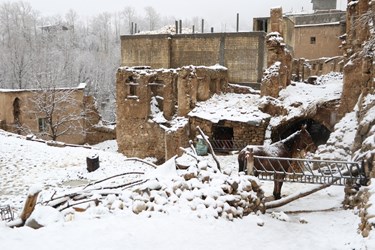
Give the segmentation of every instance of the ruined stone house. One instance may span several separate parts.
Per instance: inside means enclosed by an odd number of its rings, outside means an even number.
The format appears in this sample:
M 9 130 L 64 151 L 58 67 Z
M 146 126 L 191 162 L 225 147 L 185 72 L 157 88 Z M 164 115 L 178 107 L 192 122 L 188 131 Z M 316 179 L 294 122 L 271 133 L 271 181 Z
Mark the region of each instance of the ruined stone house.
M 53 119 L 53 122 L 56 127 L 57 140 L 68 143 L 79 144 L 83 144 L 89 141 L 94 142 L 100 141 L 103 139 L 114 139 L 113 134 L 108 136 L 109 133 L 94 133 L 93 125 L 99 123 L 100 117 L 95 107 L 93 98 L 84 95 L 85 84 L 81 84 L 75 88 L 41 89 L 23 89 L 19 90 L 13 89 L 0 89 L 0 128 L 12 132 L 20 134 L 36 134 L 40 139 L 51 140 L 51 128 L 48 121 L 49 117 Z M 48 105 L 54 105 L 53 112 L 50 117 L 47 113 Z
M 241 114 L 241 110 L 237 110 L 232 103 L 228 101 L 222 93 L 226 92 L 228 85 L 228 73 L 226 68 L 220 66 L 206 67 L 189 66 L 176 69 L 152 69 L 143 67 L 122 67 L 117 70 L 117 140 L 120 152 L 128 156 L 145 157 L 153 156 L 161 161 L 168 159 L 181 152 L 179 147 L 189 147 L 189 140 L 194 140 L 198 134 L 197 127 L 198 125 L 209 138 L 228 143 L 233 146 L 234 141 L 242 140 L 243 144 L 259 144 L 263 143 L 265 131 L 269 121 L 269 116 L 258 111 L 259 116 L 254 118 L 252 112 L 243 109 Z M 212 109 L 204 111 L 200 110 L 196 103 L 212 100 L 216 102 L 227 104 L 225 116 L 209 119 L 215 113 L 222 113 L 223 109 L 217 112 Z

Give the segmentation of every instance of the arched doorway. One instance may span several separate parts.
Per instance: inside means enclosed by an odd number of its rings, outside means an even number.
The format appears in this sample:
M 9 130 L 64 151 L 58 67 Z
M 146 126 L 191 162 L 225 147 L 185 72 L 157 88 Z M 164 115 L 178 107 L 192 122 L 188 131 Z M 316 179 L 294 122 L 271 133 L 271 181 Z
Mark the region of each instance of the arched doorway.
M 20 130 L 21 124 L 20 118 L 21 112 L 20 105 L 20 99 L 17 97 L 16 97 L 13 102 L 13 124 L 14 124 L 18 134 L 22 133 L 21 132 L 21 128 Z
M 306 124 L 307 125 L 307 129 L 311 136 L 316 146 L 318 146 L 326 143 L 329 138 L 331 132 L 327 127 L 320 123 L 312 119 L 299 119 L 301 120 L 294 121 L 287 124 L 283 126 L 281 126 L 273 131 L 272 136 L 271 135 L 272 142 L 278 141 L 287 137 L 301 128 L 301 126 Z

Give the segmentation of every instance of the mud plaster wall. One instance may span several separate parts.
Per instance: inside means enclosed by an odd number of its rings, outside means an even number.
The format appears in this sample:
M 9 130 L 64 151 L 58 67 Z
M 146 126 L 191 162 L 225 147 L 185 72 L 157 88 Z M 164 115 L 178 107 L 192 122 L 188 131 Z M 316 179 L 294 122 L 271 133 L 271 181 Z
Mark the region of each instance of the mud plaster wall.
M 38 133 L 39 129 L 38 118 L 45 118 L 45 114 L 38 112 L 36 105 L 32 100 L 35 99 L 35 95 L 40 95 L 41 91 L 25 90 L 21 90 L 17 91 L 0 92 L 0 121 L 2 121 L 3 127 L 5 130 L 16 133 L 20 132 L 21 134 L 26 132 L 19 131 L 16 127 L 16 124 L 14 120 L 13 109 L 13 103 L 16 98 L 19 98 L 20 102 L 20 109 L 19 118 L 21 126 L 30 131 L 26 133 Z M 54 116 L 67 116 L 67 114 L 75 114 L 78 116 L 84 109 L 84 89 L 77 89 L 73 91 L 68 89 L 70 97 L 77 101 L 73 106 L 68 103 L 59 103 L 59 105 L 65 105 L 63 114 L 55 111 Z M 75 130 L 70 128 L 69 132 L 58 137 L 57 140 L 68 143 L 79 144 L 85 143 L 85 136 L 81 129 Z M 83 124 L 85 120 L 81 119 L 73 122 Z M 46 136 L 41 138 L 42 139 L 48 140 L 52 139 Z M 58 96 L 60 90 L 56 90 L 56 96 Z

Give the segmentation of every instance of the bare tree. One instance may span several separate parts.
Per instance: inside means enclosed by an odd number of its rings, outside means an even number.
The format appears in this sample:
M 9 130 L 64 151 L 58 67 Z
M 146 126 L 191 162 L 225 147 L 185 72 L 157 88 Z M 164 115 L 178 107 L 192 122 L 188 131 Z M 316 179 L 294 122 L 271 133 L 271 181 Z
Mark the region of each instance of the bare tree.
M 87 132 L 86 119 L 88 112 L 83 101 L 83 95 L 81 96 L 77 89 L 67 89 L 47 88 L 35 91 L 30 101 L 31 105 L 29 113 L 38 121 L 38 131 L 34 131 L 30 128 L 24 128 L 22 129 L 27 130 L 42 138 L 48 138 L 55 141 L 61 136 L 83 134 L 83 135 Z
M 134 23 L 136 19 L 136 12 L 134 8 L 129 6 L 128 6 L 124 8 L 124 9 L 121 13 L 127 27 L 128 33 L 131 34 L 132 32 L 132 23 Z
M 147 6 L 146 8 L 145 6 L 146 17 L 145 17 L 148 22 L 149 26 L 149 30 L 151 31 L 157 29 L 160 21 L 160 16 L 153 7 L 149 6 Z

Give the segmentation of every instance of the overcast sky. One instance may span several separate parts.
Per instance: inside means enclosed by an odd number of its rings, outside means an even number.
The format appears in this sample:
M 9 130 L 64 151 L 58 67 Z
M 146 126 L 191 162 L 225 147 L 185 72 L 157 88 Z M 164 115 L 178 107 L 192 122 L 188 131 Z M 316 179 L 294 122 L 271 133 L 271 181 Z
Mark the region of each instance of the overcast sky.
M 131 6 L 135 8 L 139 16 L 144 16 L 144 7 L 151 6 L 162 16 L 174 17 L 178 20 L 189 19 L 193 17 L 197 17 L 204 18 L 209 25 L 213 25 L 217 28 L 224 29 L 228 26 L 235 26 L 236 14 L 239 13 L 241 22 L 241 29 L 245 29 L 245 26 L 250 26 L 253 17 L 269 16 L 269 10 L 273 7 L 282 6 L 284 12 L 300 12 L 301 10 L 308 11 L 312 10 L 311 0 L 216 0 L 185 0 L 181 1 L 177 0 L 86 0 L 23 0 L 29 2 L 33 8 L 39 11 L 45 16 L 55 15 L 58 14 L 63 15 L 70 9 L 75 10 L 80 17 L 88 17 L 105 12 L 115 12 L 123 10 L 127 6 Z M 347 0 L 337 0 L 337 5 L 338 9 L 345 9 Z M 9 2 L 9 0 L 0 0 L 1 3 L 5 2 Z

